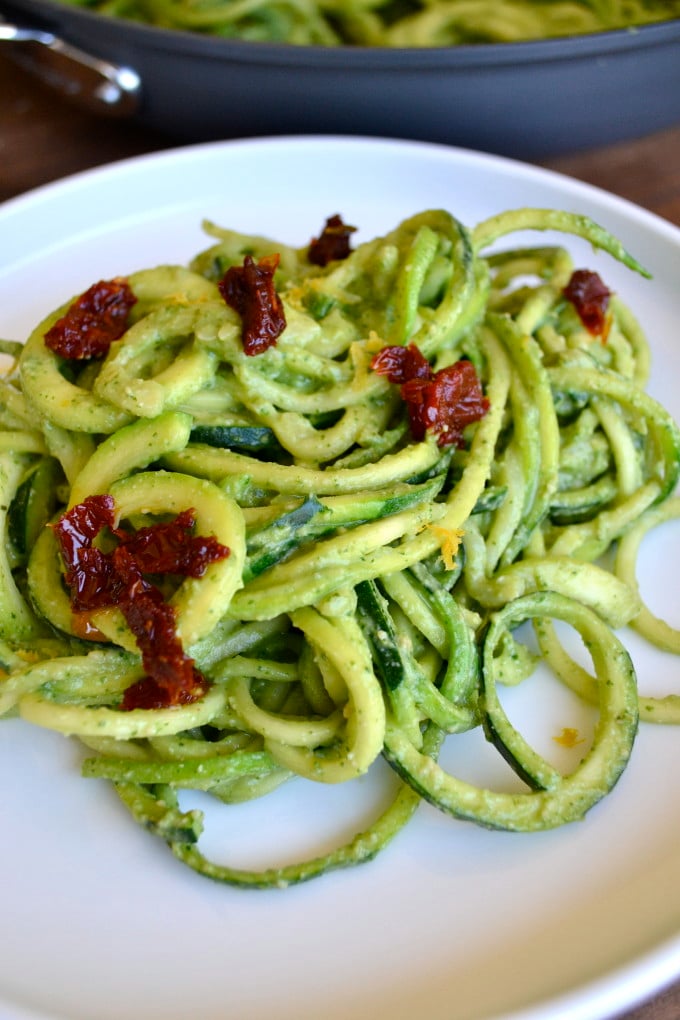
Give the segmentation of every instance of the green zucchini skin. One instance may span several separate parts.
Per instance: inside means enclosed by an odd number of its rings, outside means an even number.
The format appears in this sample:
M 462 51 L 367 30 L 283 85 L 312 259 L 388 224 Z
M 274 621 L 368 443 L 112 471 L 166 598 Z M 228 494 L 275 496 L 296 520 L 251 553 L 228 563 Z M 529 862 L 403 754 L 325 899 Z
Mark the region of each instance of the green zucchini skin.
M 359 492 L 350 499 L 319 499 L 313 495 L 307 498 L 295 509 L 285 513 L 265 528 L 250 536 L 247 545 L 248 558 L 244 573 L 245 582 L 253 580 L 307 544 L 343 529 L 349 529 L 398 514 L 433 498 L 443 485 L 444 476 L 436 476 L 423 483 L 397 485 L 378 492 Z
M 472 512 L 474 514 L 488 513 L 497 510 L 503 503 L 507 494 L 507 488 L 503 486 L 495 486 L 487 489 L 481 494 L 476 503 Z
M 586 522 L 593 519 L 601 510 L 608 506 L 618 493 L 618 488 L 615 481 L 611 476 L 607 475 L 590 485 L 577 490 L 556 493 L 551 500 L 550 511 L 550 521 L 559 526 Z
M 362 581 L 356 587 L 358 602 L 358 618 L 373 652 L 377 672 L 388 690 L 393 691 L 403 682 L 405 675 L 405 667 L 399 649 L 395 630 L 389 614 L 387 602 L 374 581 Z
M 616 636 L 592 610 L 555 592 L 541 592 L 517 599 L 493 616 L 484 637 L 482 708 L 486 736 L 500 749 L 503 756 L 532 788 L 526 793 L 506 793 L 475 786 L 445 772 L 433 758 L 416 749 L 399 727 L 391 723 L 386 734 L 385 755 L 401 777 L 423 797 L 441 810 L 457 818 L 475 822 L 487 828 L 523 832 L 551 829 L 580 819 L 614 787 L 623 772 L 631 754 L 639 721 L 636 677 L 630 657 Z M 576 627 L 590 646 L 596 668 L 600 712 L 592 747 L 573 772 L 564 777 L 532 750 L 506 717 L 495 694 L 494 654 L 503 631 L 524 621 L 543 616 L 562 619 Z
M 337 869 L 352 867 L 372 861 L 392 840 L 406 824 L 418 806 L 418 802 L 406 797 L 406 791 L 401 791 L 392 811 L 386 813 L 365 832 L 361 832 L 348 844 L 320 857 L 293 865 L 254 872 L 243 869 L 221 866 L 207 859 L 196 847 L 181 843 L 170 844 L 170 848 L 176 857 L 198 873 L 215 881 L 242 888 L 283 889 L 308 881 Z
M 191 442 L 218 448 L 229 449 L 250 454 L 266 453 L 282 453 L 282 448 L 272 429 L 264 426 L 210 425 L 197 425 L 192 428 L 190 435 Z
M 246 580 L 256 577 L 283 559 L 314 532 L 305 526 L 310 524 L 325 507 L 313 496 L 307 498 L 296 508 L 280 517 L 268 527 L 255 534 L 247 543 L 247 563 L 243 573 Z
M 59 465 L 52 457 L 45 457 L 40 459 L 30 470 L 27 476 L 19 486 L 8 510 L 8 537 L 20 562 L 25 563 L 39 536 L 46 523 L 52 518 L 56 505 L 56 486 L 60 477 Z

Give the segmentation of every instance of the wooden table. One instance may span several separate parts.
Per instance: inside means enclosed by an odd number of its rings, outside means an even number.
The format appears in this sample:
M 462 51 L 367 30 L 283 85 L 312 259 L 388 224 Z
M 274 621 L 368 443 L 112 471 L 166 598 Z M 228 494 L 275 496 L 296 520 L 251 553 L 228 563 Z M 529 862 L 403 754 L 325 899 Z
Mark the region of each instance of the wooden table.
M 133 125 L 103 120 L 69 106 L 0 55 L 0 202 L 60 177 L 114 160 L 170 147 L 175 144 L 173 140 Z M 680 226 L 680 126 L 643 139 L 598 150 L 560 156 L 543 161 L 542 165 L 604 188 L 635 202 Z M 679 982 L 646 1003 L 624 1013 L 615 1020 L 680 1020 L 680 986 Z

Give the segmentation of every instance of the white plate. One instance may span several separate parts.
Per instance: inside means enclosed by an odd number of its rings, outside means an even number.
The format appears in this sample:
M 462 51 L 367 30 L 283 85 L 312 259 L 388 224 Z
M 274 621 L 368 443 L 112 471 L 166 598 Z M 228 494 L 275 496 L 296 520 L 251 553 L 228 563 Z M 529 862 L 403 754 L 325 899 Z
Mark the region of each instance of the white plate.
M 201 879 L 174 861 L 164 845 L 132 824 L 107 785 L 78 777 L 79 749 L 65 739 L 12 720 L 0 722 L 1 901 L 0 1018 L 47 1016 L 76 1020 L 375 1020 L 490 1020 L 599 1020 L 627 1007 L 680 973 L 680 742 L 675 730 L 643 728 L 629 768 L 615 790 L 581 823 L 556 832 L 526 836 L 485 831 L 423 807 L 410 827 L 375 862 L 281 892 L 239 891 Z M 655 360 L 651 391 L 679 414 L 680 230 L 622 201 L 554 174 L 497 158 L 435 146 L 363 139 L 283 138 L 187 148 L 117 164 L 43 188 L 0 207 L 0 336 L 21 338 L 46 311 L 96 280 L 159 262 L 185 261 L 205 244 L 201 218 L 304 245 L 334 211 L 361 228 L 361 239 L 390 228 L 406 215 L 431 207 L 445 206 L 470 225 L 497 210 L 524 205 L 562 207 L 591 215 L 617 234 L 655 275 L 650 284 L 576 242 L 570 243 L 582 263 L 596 269 L 636 310 L 651 338 Z M 259 861 L 273 846 L 280 855 L 311 848 L 318 829 L 332 838 L 364 821 L 386 778 L 380 769 L 373 779 L 331 790 L 292 784 L 268 800 L 226 811 L 210 824 L 234 843 L 234 857 Z M 649 538 L 644 545 L 643 584 L 656 606 L 678 612 L 673 564 L 680 560 L 676 549 Z M 649 694 L 672 689 L 678 661 L 631 644 L 643 687 Z

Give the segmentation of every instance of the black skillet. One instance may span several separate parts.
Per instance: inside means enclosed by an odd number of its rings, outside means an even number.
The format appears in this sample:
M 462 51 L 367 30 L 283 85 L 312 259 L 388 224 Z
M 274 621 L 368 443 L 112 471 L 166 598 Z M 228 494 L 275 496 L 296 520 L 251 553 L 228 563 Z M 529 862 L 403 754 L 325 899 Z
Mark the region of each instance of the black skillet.
M 0 46 L 63 92 L 110 115 L 129 117 L 182 141 L 294 133 L 377 135 L 436 141 L 528 159 L 642 136 L 680 122 L 680 18 L 628 31 L 530 42 L 428 49 L 331 48 L 245 42 L 161 29 L 107 17 L 48 0 L 0 0 Z

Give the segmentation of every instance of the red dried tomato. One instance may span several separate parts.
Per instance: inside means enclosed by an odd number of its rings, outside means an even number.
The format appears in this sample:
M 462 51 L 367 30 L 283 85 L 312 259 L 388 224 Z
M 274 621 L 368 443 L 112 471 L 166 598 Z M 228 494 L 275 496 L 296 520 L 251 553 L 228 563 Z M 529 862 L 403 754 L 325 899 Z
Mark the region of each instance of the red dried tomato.
M 350 237 L 357 228 L 344 224 L 340 215 L 336 214 L 327 219 L 320 237 L 311 240 L 308 252 L 308 259 L 312 264 L 324 267 L 333 261 L 346 259 L 351 254 Z
M 257 355 L 274 345 L 286 326 L 285 314 L 281 300 L 274 287 L 273 278 L 281 257 L 276 254 L 260 258 L 257 264 L 249 254 L 245 256 L 243 266 L 231 266 L 217 286 L 227 305 L 237 312 L 242 318 L 242 337 L 244 352 L 250 356 Z
M 116 278 L 109 281 L 101 281 L 93 285 L 70 305 L 67 311 L 45 334 L 45 344 L 62 357 L 71 360 L 83 360 L 105 356 L 112 342 L 119 339 L 126 331 L 129 313 L 137 299 L 125 279 Z
M 167 707 L 192 702 L 203 694 L 208 683 L 185 653 L 176 632 L 176 616 L 173 607 L 165 601 L 162 592 L 145 578 L 144 574 L 172 573 L 194 577 L 201 576 L 209 564 L 230 555 L 229 549 L 214 538 L 191 535 L 195 520 L 193 510 L 185 510 L 167 524 L 154 525 L 130 534 L 114 528 L 115 504 L 110 494 L 90 497 L 64 514 L 54 526 L 66 568 L 65 579 L 71 590 L 71 606 L 75 614 L 118 605 L 135 637 L 147 675 L 124 693 L 122 709 Z M 92 544 L 95 537 L 107 526 L 120 543 L 107 554 Z
M 193 667 L 193 684 L 182 687 L 173 701 L 170 691 L 157 682 L 152 675 L 148 675 L 131 685 L 124 693 L 121 705 L 122 710 L 129 711 L 136 709 L 159 709 L 171 707 L 179 704 L 190 704 L 200 699 L 209 687 L 208 681 Z
M 135 558 L 125 546 L 120 546 L 113 553 L 114 568 L 124 584 L 125 597 L 119 606 L 136 639 L 147 675 L 125 691 L 122 706 L 125 711 L 135 708 L 159 708 L 190 703 L 200 697 L 206 688 L 206 681 L 196 669 L 194 662 L 184 652 L 176 631 L 176 614 L 174 608 L 166 602 L 158 589 L 145 580 Z
M 65 580 L 71 591 L 71 606 L 75 613 L 115 604 L 120 593 L 110 560 L 102 551 L 92 545 L 93 539 L 106 527 L 112 528 L 115 518 L 114 501 L 110 495 L 90 496 L 82 503 L 63 514 L 57 523 L 52 526 L 57 537 L 63 559 L 66 566 Z
M 386 376 L 391 383 L 401 384 L 413 379 L 429 379 L 432 375 L 432 370 L 429 363 L 418 347 L 414 343 L 407 346 L 397 345 L 384 347 L 372 358 L 371 368 L 379 374 Z
M 91 546 L 92 540 L 106 527 L 112 527 L 115 519 L 115 504 L 113 498 L 107 494 L 88 497 L 81 503 L 66 511 L 52 527 L 58 537 L 64 558 L 67 563 L 72 562 L 76 551 L 82 548 Z
M 472 362 L 461 360 L 435 373 L 418 347 L 412 344 L 408 346 L 387 346 L 373 357 L 371 367 L 394 383 L 399 384 L 402 397 L 407 404 L 411 433 L 416 440 L 423 440 L 428 429 L 436 435 L 439 446 L 454 445 L 462 447 L 464 429 L 484 416 L 489 408 L 489 401 L 484 395 Z
M 78 552 L 74 566 L 66 572 L 65 580 L 71 591 L 71 608 L 77 613 L 116 605 L 123 596 L 123 590 L 109 557 L 97 547 L 83 548 Z
M 565 297 L 572 303 L 585 327 L 593 335 L 606 339 L 609 327 L 609 320 L 607 314 L 611 292 L 601 279 L 597 273 L 584 269 L 573 271 L 569 282 L 563 291 Z
M 210 563 L 226 558 L 229 554 L 229 549 L 217 541 L 214 536 L 196 536 L 192 534 L 195 523 L 194 510 L 188 509 L 180 513 L 170 522 L 142 528 L 131 534 L 116 532 L 121 542 L 131 554 L 142 571 L 151 574 L 176 574 L 197 578 L 202 576 Z
M 461 360 L 435 373 L 430 380 L 410 379 L 401 386 L 401 394 L 407 404 L 412 435 L 417 439 L 423 439 L 428 429 L 436 435 L 439 446 L 456 445 L 461 448 L 464 444 L 463 433 L 466 427 L 484 417 L 490 407 L 488 399 L 484 396 L 473 365 L 468 361 Z

